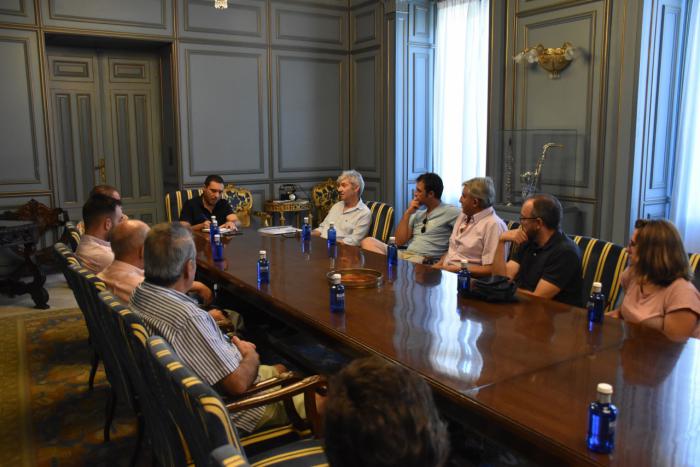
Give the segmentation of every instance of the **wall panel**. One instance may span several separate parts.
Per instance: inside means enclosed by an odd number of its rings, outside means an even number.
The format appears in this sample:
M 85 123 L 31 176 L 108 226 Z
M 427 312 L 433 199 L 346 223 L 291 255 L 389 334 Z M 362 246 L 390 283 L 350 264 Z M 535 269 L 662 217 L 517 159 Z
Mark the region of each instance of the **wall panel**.
M 83 29 L 141 34 L 171 36 L 173 32 L 172 17 L 173 19 L 172 0 L 167 0 L 41 0 L 41 11 L 42 21 L 45 26 L 52 27 Z
M 273 46 L 290 46 L 308 48 L 334 49 L 340 51 L 346 51 L 348 47 L 348 10 L 301 6 L 290 3 L 273 3 L 271 13 L 271 37 Z
M 432 48 L 421 46 L 409 46 L 408 68 L 408 150 L 407 179 L 411 180 L 416 178 L 421 174 L 432 169 L 432 132 L 433 76 L 434 62 L 433 57 L 434 53 Z
M 242 0 L 230 1 L 228 9 L 218 10 L 213 7 L 213 0 L 178 0 L 178 23 L 179 37 L 187 39 L 204 39 L 220 41 L 240 41 L 264 44 L 266 41 L 267 29 L 266 4 L 265 0 Z
M 326 54 L 279 51 L 273 51 L 272 63 L 273 153 L 273 177 L 278 178 L 306 178 L 312 176 L 334 176 L 348 163 L 348 90 L 347 77 L 348 61 L 346 57 Z
M 216 173 L 233 178 L 252 180 L 266 179 L 269 175 L 267 68 L 266 51 L 259 49 L 185 44 L 180 49 L 181 140 L 182 144 L 183 180 L 185 184 L 200 182 L 207 174 Z
M 0 0 L 0 23 L 35 24 L 35 13 L 33 0 Z
M 376 3 L 354 10 L 350 12 L 350 31 L 351 35 L 350 42 L 353 49 L 375 46 L 380 44 L 381 39 L 382 11 L 381 4 Z
M 0 30 L 0 85 L 3 89 L 0 93 L 0 139 L 2 146 L 0 153 L 0 166 L 13 169 L 0 171 L 0 192 L 18 192 L 34 190 L 46 190 L 50 188 L 48 170 L 41 85 L 39 71 L 39 50 L 36 33 L 32 31 L 8 30 Z
M 382 81 L 381 55 L 380 49 L 367 52 L 351 55 L 351 83 L 352 89 L 350 166 L 368 177 L 380 177 L 383 162 L 382 139 Z

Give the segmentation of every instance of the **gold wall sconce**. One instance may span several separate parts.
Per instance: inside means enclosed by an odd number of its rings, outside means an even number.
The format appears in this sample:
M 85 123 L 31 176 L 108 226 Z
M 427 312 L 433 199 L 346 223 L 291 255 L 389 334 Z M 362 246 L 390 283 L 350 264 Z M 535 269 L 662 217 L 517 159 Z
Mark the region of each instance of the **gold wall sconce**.
M 525 59 L 529 63 L 539 63 L 540 67 L 549 72 L 549 79 L 558 79 L 560 76 L 560 72 L 569 66 L 571 62 L 575 57 L 576 49 L 570 42 L 565 42 L 561 47 L 553 48 L 546 48 L 540 44 L 534 47 L 530 47 L 526 48 L 512 58 L 517 63 L 522 63 Z

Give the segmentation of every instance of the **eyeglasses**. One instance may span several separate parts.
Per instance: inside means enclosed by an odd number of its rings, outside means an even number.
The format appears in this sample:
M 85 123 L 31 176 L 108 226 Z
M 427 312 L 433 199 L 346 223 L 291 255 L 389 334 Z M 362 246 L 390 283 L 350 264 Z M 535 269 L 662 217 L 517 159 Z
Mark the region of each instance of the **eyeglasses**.
M 422 225 L 423 223 L 421 230 L 421 234 L 423 234 L 425 233 L 428 220 L 427 215 L 426 216 L 423 220 Z

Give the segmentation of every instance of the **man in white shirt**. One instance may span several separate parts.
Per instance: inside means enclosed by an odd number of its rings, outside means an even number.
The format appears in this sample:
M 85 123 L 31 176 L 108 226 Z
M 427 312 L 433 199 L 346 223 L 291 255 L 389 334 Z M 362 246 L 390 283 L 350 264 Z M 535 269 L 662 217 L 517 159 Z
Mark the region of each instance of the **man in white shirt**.
M 327 231 L 333 221 L 337 240 L 347 245 L 358 246 L 363 238 L 367 236 L 371 221 L 371 210 L 361 201 L 361 196 L 364 189 L 364 182 L 361 174 L 353 169 L 341 173 L 337 180 L 340 201 L 333 205 L 325 219 L 320 224 L 318 228 L 312 231 L 312 235 L 327 238 Z
M 83 205 L 83 219 L 85 226 L 85 233 L 82 237 L 75 254 L 83 266 L 95 273 L 99 273 L 112 263 L 114 257 L 109 240 L 109 236 L 113 228 L 122 221 L 122 213 L 121 202 L 111 197 L 100 194 L 95 194 Z

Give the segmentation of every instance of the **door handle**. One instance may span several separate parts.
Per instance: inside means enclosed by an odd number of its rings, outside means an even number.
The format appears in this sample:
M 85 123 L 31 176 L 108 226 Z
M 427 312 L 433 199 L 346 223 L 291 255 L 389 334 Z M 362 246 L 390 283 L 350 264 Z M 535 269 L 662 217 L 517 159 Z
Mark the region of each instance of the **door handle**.
M 104 158 L 100 158 L 96 167 L 94 167 L 95 170 L 99 171 L 99 175 L 100 183 L 102 184 L 106 184 L 106 177 L 105 160 Z

